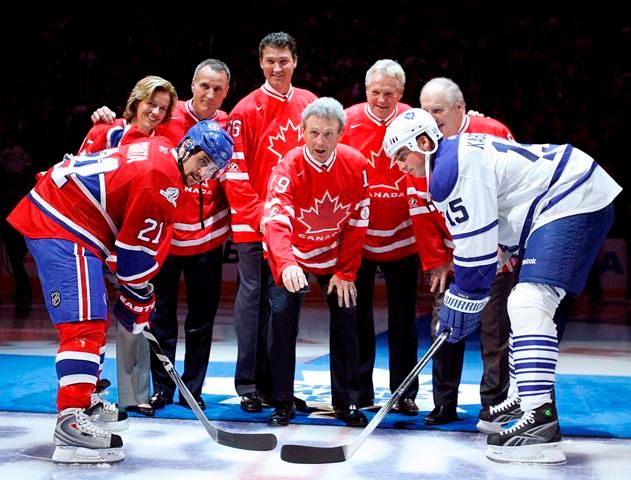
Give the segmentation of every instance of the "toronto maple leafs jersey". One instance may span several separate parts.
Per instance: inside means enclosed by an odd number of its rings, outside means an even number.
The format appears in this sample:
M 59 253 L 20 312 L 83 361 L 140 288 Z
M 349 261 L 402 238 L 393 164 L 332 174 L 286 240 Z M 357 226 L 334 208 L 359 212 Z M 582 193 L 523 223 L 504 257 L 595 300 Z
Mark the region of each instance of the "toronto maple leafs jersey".
M 265 207 L 265 246 L 273 276 L 278 285 L 282 285 L 282 271 L 290 265 L 299 265 L 303 270 L 317 275 L 334 274 L 347 281 L 354 281 L 356 272 L 361 262 L 361 250 L 369 220 L 369 210 L 370 200 L 367 187 L 366 160 L 360 152 L 346 145 L 339 144 L 331 158 L 324 164 L 314 159 L 305 146 L 295 148 L 277 165 L 272 169 Z
M 301 128 L 301 114 L 305 107 L 318 98 L 307 90 L 291 87 L 286 95 L 280 94 L 267 83 L 242 99 L 235 107 L 229 116 L 228 132 L 232 135 L 235 144 L 233 158 L 225 170 L 225 186 L 232 213 L 231 222 L 234 241 L 238 243 L 261 241 L 262 235 L 259 230 L 270 172 L 283 156 L 293 148 L 303 144 Z
M 430 181 L 430 193 L 435 204 L 444 214 L 455 245 L 454 258 L 457 285 L 462 291 L 472 293 L 487 293 L 495 274 L 498 243 L 509 247 L 519 246 L 522 251 L 527 244 L 529 235 L 538 228 L 560 218 L 597 211 L 609 205 L 622 189 L 589 155 L 570 145 L 526 145 L 484 134 L 463 134 L 442 140 L 434 157 L 435 164 Z
M 408 201 L 410 209 L 410 213 L 423 268 L 426 271 L 445 264 L 451 261 L 454 246 L 443 216 L 437 211 L 432 203 L 427 201 L 427 182 L 425 177 L 420 178 L 408 174 L 407 185 Z M 465 113 L 458 133 L 485 133 L 513 140 L 513 136 L 508 127 L 502 123 L 490 117 L 470 116 Z
M 367 168 L 369 191 L 371 200 L 370 209 L 370 220 L 361 256 L 374 261 L 390 261 L 399 259 L 416 253 L 416 243 L 406 196 L 406 174 L 399 169 L 395 161 L 389 158 L 383 151 L 383 140 L 387 126 L 402 112 L 411 108 L 409 105 L 399 103 L 388 117 L 382 120 L 375 116 L 370 109 L 368 103 L 364 102 L 346 109 L 347 122 L 344 134 L 340 142 L 354 147 L 366 157 L 368 163 Z
M 9 222 L 24 235 L 30 238 L 55 238 L 68 240 L 80 244 L 108 263 L 116 265 L 116 276 L 120 283 L 144 283 L 156 274 L 169 248 L 173 218 L 178 207 L 183 184 L 171 142 L 163 137 L 155 137 L 147 141 L 131 144 L 85 156 L 69 156 L 46 172 L 27 196 L 21 201 L 8 218 Z
M 230 211 L 225 193 L 219 178 L 215 179 L 208 179 L 201 183 L 193 186 L 185 186 L 180 198 L 180 203 L 173 226 L 173 235 L 170 254 L 182 256 L 200 254 L 213 250 L 224 243 L 230 235 Z M 225 112 L 218 110 L 209 118 L 203 119 L 194 111 L 192 100 L 184 101 L 179 100 L 169 122 L 159 125 L 156 129 L 157 134 L 168 137 L 176 147 L 190 128 L 202 120 L 216 120 L 222 128 L 226 128 L 227 116 Z

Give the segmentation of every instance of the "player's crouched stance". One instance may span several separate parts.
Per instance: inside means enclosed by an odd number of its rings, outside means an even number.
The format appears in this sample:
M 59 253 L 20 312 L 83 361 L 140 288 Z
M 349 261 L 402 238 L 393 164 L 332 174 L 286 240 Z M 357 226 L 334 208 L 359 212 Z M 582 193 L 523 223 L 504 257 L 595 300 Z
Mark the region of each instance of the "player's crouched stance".
M 60 338 L 56 361 L 58 382 L 57 405 L 58 415 L 54 435 L 55 450 L 52 459 L 56 463 L 112 463 L 124 460 L 123 439 L 112 431 L 127 429 L 127 412 L 95 394 L 95 388 L 99 370 L 101 348 L 104 343 L 108 326 L 108 299 L 104 273 L 105 263 L 110 268 L 119 287 L 112 313 L 127 331 L 139 334 L 146 327 L 155 304 L 153 286 L 148 282 L 157 272 L 168 250 L 171 236 L 170 232 L 181 189 L 216 175 L 232 156 L 232 140 L 215 121 L 201 121 L 189 130 L 175 152 L 167 139 L 158 137 L 87 156 L 69 156 L 48 171 L 8 217 L 9 222 L 24 235 L 29 249 L 37 265 L 47 309 Z
M 501 404 L 482 410 L 478 427 L 488 433 L 486 457 L 496 462 L 554 464 L 566 463 L 565 455 L 558 446 L 561 436 L 558 417 L 552 394 L 559 351 L 556 327 L 553 320 L 554 313 L 566 293 L 576 297 L 584 288 L 588 273 L 613 222 L 613 201 L 622 189 L 590 156 L 568 144 L 520 144 L 490 135 L 464 134 L 443 138 L 432 116 L 424 110 L 412 109 L 401 114 L 388 126 L 384 140 L 384 152 L 395 160 L 401 169 L 418 177 L 428 177 L 430 198 L 444 215 L 454 243 L 455 279 L 446 292 L 439 316 L 439 332 L 449 330 L 448 342 L 458 342 L 478 328 L 481 313 L 489 298 L 491 284 L 496 274 L 498 245 L 516 248 L 523 256 L 518 282 L 510 294 L 507 305 L 511 326 L 509 353 L 512 357 L 510 397 Z M 518 418 L 515 424 L 502 430 L 503 425 Z

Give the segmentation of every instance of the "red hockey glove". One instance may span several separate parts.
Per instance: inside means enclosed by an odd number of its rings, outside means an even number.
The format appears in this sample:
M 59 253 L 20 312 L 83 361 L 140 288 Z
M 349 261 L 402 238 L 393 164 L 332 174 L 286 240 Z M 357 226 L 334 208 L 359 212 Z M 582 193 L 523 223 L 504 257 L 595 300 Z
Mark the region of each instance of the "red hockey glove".
M 135 334 L 141 333 L 144 328 L 149 325 L 150 316 L 155 306 L 155 296 L 153 292 L 154 289 L 152 284 L 147 284 L 146 287 L 135 288 L 128 285 L 122 285 L 118 293 L 118 298 L 113 308 L 112 313 L 124 327 L 128 331 Z

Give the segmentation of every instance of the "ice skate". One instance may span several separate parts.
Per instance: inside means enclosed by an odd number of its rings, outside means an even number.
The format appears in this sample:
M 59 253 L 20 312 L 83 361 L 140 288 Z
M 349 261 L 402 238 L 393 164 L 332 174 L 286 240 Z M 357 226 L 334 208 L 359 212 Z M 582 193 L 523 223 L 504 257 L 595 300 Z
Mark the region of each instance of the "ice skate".
M 55 450 L 52 457 L 54 463 L 114 463 L 122 461 L 125 457 L 122 449 L 123 443 L 121 437 L 99 427 L 93 423 L 91 417 L 81 408 L 68 408 L 59 413 L 54 435 Z
M 509 422 L 521 418 L 523 412 L 520 407 L 520 398 L 516 395 L 509 395 L 504 401 L 497 405 L 486 407 L 480 411 L 479 420 L 476 427 L 480 432 L 489 434 L 494 433 L 500 433 L 505 425 Z
M 126 430 L 129 426 L 127 419 L 128 417 L 126 410 L 123 408 L 119 408 L 116 404 L 109 402 L 96 394 L 91 394 L 91 406 L 86 410 L 86 414 L 90 415 L 94 423 L 101 428 L 114 432 Z
M 558 444 L 561 440 L 561 434 L 556 409 L 552 403 L 547 403 L 531 411 L 525 412 L 518 422 L 510 428 L 499 433 L 490 434 L 487 439 L 487 449 L 485 454 L 488 459 L 501 463 L 562 464 L 566 462 L 566 458 Z

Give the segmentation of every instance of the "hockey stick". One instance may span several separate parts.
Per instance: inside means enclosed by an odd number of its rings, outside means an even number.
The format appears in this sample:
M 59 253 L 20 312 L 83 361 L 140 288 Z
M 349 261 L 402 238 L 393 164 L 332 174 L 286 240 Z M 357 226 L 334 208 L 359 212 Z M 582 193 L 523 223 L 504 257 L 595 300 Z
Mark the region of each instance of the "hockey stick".
M 165 369 L 168 374 L 178 387 L 180 392 L 183 396 L 195 415 L 202 424 L 213 440 L 220 444 L 234 448 L 257 451 L 266 451 L 273 450 L 277 444 L 277 439 L 275 435 L 270 433 L 247 433 L 231 432 L 220 429 L 211 423 L 204 414 L 191 393 L 184 383 L 167 356 L 163 353 L 158 341 L 149 330 L 145 328 L 142 332 L 143 336 L 148 340 L 152 350 L 157 357 L 162 363 Z
M 416 377 L 445 341 L 449 335 L 448 329 L 439 335 L 422 358 L 392 395 L 386 404 L 378 412 L 354 441 L 346 445 L 331 447 L 322 447 L 292 444 L 283 445 L 281 449 L 281 459 L 287 462 L 303 464 L 318 464 L 343 462 L 349 459 L 375 429 Z

